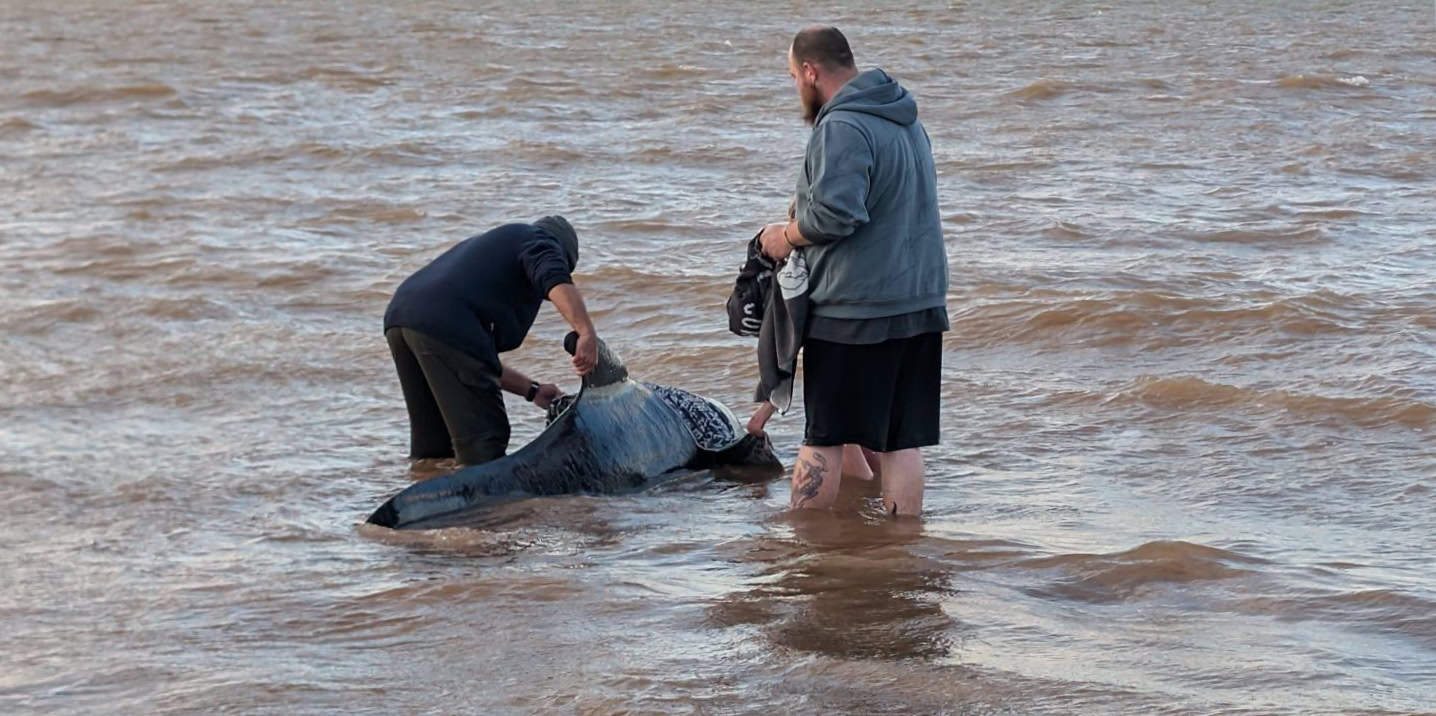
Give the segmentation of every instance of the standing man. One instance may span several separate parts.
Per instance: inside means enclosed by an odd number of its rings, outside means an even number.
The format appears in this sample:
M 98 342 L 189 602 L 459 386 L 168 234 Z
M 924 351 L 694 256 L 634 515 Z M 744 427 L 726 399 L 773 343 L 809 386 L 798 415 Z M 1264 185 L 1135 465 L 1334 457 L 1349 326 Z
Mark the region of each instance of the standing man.
M 570 275 L 578 261 L 578 239 L 571 225 L 561 216 L 547 216 L 532 224 L 508 224 L 462 241 L 405 280 L 396 291 L 384 315 L 384 331 L 395 362 L 409 414 L 411 429 L 411 459 L 455 457 L 460 464 L 479 464 L 504 456 L 511 431 L 500 389 L 519 395 L 543 408 L 563 393 L 555 384 L 541 384 L 500 361 L 499 354 L 520 346 L 546 297 L 579 336 L 572 362 L 578 375 L 589 373 L 597 363 L 597 333 Z
M 847 40 L 836 28 L 812 26 L 797 33 L 789 49 L 788 64 L 807 122 L 813 126 L 797 185 L 796 220 L 766 225 L 760 239 L 765 254 L 782 260 L 795 250 L 803 251 L 810 268 L 808 330 L 803 342 L 805 435 L 792 478 L 792 508 L 831 508 L 840 484 L 842 444 L 854 442 L 879 454 L 884 504 L 891 515 L 921 515 L 925 468 L 919 448 L 938 444 L 942 335 L 949 327 L 946 306 L 948 267 L 936 192 L 936 176 L 931 146 L 911 94 L 880 68 L 858 72 Z

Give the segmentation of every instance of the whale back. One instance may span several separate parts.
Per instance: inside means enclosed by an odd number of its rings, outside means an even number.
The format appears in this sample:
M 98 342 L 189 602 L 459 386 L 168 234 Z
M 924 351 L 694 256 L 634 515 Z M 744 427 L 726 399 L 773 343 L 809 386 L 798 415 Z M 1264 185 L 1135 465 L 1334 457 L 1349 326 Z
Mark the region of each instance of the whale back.
M 651 388 L 628 379 L 625 365 L 600 342 L 600 363 L 577 396 L 560 412 L 551 416 L 549 425 L 532 441 L 514 453 L 483 464 L 466 467 L 448 475 L 413 484 L 386 502 L 370 516 L 367 522 L 393 528 L 428 528 L 459 525 L 474 519 L 475 511 L 523 497 L 577 493 L 616 494 L 644 487 L 659 476 L 690 463 L 700 451 L 686 424 Z

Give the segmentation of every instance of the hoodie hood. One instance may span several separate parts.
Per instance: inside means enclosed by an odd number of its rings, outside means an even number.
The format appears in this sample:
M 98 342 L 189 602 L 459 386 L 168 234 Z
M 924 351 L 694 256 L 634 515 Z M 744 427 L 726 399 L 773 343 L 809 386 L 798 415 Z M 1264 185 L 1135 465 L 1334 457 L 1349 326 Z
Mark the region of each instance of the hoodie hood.
M 544 217 L 536 221 L 534 225 L 558 240 L 564 250 L 570 272 L 575 269 L 578 261 L 578 241 L 575 230 L 563 216 L 553 215 Z
M 815 121 L 820 122 L 832 111 L 848 111 L 870 114 L 904 126 L 913 124 L 917 119 L 916 101 L 908 91 L 882 69 L 871 69 L 860 73 L 843 86 L 823 107 Z

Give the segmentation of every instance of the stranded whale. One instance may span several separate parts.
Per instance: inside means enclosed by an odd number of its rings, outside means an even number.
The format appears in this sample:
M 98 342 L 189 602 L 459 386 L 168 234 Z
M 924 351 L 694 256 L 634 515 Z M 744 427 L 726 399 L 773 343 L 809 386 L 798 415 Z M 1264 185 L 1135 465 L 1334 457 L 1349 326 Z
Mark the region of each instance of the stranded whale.
M 677 469 L 730 464 L 782 468 L 766 437 L 749 436 L 732 413 L 719 403 L 683 390 L 632 381 L 621 361 L 600 340 L 598 365 L 584 380 L 578 396 L 551 407 L 549 425 L 535 439 L 511 455 L 409 486 L 379 507 L 366 521 L 395 529 L 419 529 L 458 525 L 490 505 L 525 497 L 575 493 L 612 494 L 638 489 Z M 572 354 L 577 336 L 570 332 L 564 347 Z

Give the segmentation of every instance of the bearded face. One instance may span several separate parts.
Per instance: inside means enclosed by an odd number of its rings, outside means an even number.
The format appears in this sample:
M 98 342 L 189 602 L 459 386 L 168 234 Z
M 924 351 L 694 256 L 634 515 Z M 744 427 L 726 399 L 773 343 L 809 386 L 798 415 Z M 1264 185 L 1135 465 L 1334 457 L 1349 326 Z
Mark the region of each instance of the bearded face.
M 823 106 L 824 102 L 815 84 L 803 84 L 800 78 L 798 89 L 805 122 L 810 126 L 814 125 Z
M 799 96 L 805 122 L 810 126 L 814 125 L 824 103 L 817 86 L 817 74 L 811 65 L 797 63 L 790 49 L 788 57 L 789 72 Z

